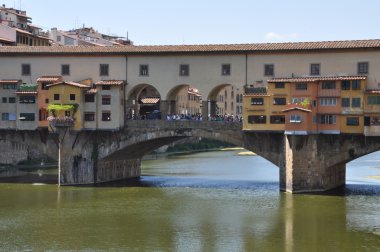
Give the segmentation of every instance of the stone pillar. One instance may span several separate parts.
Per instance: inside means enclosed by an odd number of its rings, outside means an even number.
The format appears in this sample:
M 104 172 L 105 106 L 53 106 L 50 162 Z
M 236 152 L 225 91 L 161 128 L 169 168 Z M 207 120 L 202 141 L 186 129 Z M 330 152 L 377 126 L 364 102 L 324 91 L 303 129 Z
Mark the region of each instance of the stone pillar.
M 161 118 L 162 120 L 166 120 L 166 116 L 170 114 L 174 114 L 177 112 L 175 111 L 176 105 L 176 101 L 172 100 L 163 100 L 160 102 L 160 106 Z
M 208 114 L 209 116 L 208 109 L 208 102 L 207 100 L 203 100 L 202 103 L 202 116 L 203 120 L 208 120 Z
M 312 192 L 325 191 L 345 185 L 345 163 L 336 164 L 330 154 L 331 151 L 323 140 L 319 139 L 320 135 L 310 135 L 304 136 L 286 135 L 284 150 L 285 162 L 284 167 L 280 167 L 280 188 L 281 190 L 293 193 Z
M 215 105 L 217 105 L 216 101 L 209 101 L 210 105 L 210 112 L 211 116 L 215 116 L 216 114 L 217 106 Z
M 141 173 L 141 159 L 128 159 L 126 160 L 98 161 L 96 180 L 97 183 L 104 182 L 120 180 L 140 177 Z

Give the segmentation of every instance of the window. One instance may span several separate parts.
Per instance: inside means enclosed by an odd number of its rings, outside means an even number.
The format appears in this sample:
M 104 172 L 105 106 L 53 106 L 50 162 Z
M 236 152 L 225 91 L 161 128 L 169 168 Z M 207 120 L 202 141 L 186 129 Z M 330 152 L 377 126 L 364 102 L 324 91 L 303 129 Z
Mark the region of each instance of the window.
M 9 119 L 9 113 L 2 113 L 2 121 L 8 121 Z
M 74 94 L 70 94 L 70 99 L 71 101 L 75 101 L 76 95 Z
M 277 116 L 270 116 L 270 123 L 273 124 L 285 124 L 285 116 L 279 116 L 275 115 Z
M 61 66 L 61 75 L 70 75 L 70 65 L 66 64 L 62 65 Z
M 322 89 L 336 89 L 336 83 L 332 81 L 328 81 L 326 82 L 322 82 Z
M 368 96 L 368 105 L 380 105 L 380 96 Z
M 4 84 L 3 87 L 3 89 L 11 89 L 15 90 L 17 87 L 17 85 L 15 84 Z
M 111 85 L 102 85 L 102 90 L 111 90 Z
M 273 104 L 276 105 L 286 105 L 286 98 L 274 98 L 273 100 Z
M 285 83 L 281 82 L 277 82 L 279 83 L 275 83 L 275 87 L 276 89 L 280 89 L 285 88 Z
M 361 98 L 352 98 L 352 107 L 357 107 L 355 108 L 359 107 L 360 109 L 361 105 Z
M 109 96 L 102 96 L 102 105 L 110 105 L 111 103 L 111 97 Z
M 148 76 L 149 74 L 149 66 L 147 65 L 140 65 L 140 69 L 139 72 L 140 76 Z
M 341 83 L 341 89 L 344 90 L 350 90 L 350 88 L 351 84 L 349 80 L 343 80 Z
M 307 83 L 297 83 L 296 86 L 296 90 L 307 90 Z
M 263 105 L 264 103 L 264 99 L 262 98 L 251 98 L 251 105 Z
M 320 105 L 323 106 L 336 106 L 337 102 L 337 98 L 321 98 L 320 101 Z
M 100 76 L 108 76 L 109 74 L 109 65 L 107 64 L 100 64 Z
M 16 98 L 14 97 L 9 97 L 8 100 L 9 103 L 15 103 L 16 102 Z
M 310 67 L 310 75 L 320 75 L 320 64 L 311 64 Z
M 231 73 L 231 65 L 229 64 L 222 64 L 222 75 L 230 75 Z
M 302 121 L 302 116 L 298 114 L 293 114 L 291 115 L 290 116 L 290 123 L 301 123 Z
M 368 74 L 368 62 L 359 62 L 358 65 L 358 74 Z
M 274 76 L 274 65 L 272 64 L 265 64 L 264 67 L 264 76 Z
M 23 76 L 27 76 L 31 75 L 31 65 L 29 64 L 22 64 L 22 74 Z
M 248 116 L 248 123 L 251 124 L 266 124 L 266 116 L 264 115 L 255 115 L 253 116 Z
M 33 113 L 20 113 L 20 121 L 35 121 L 35 114 Z
M 95 113 L 91 112 L 85 112 L 84 116 L 84 120 L 87 121 L 95 121 Z
M 350 107 L 350 98 L 342 98 L 341 101 L 341 106 L 344 107 Z
M 31 103 L 35 103 L 35 98 L 37 97 L 33 96 L 20 96 L 19 99 L 19 103 L 28 103 L 26 104 Z
M 48 90 L 47 84 L 48 85 L 50 84 L 48 83 L 41 83 L 41 89 L 44 90 Z
M 336 124 L 336 115 L 320 115 L 319 118 L 319 123 L 322 124 Z
M 54 99 L 55 101 L 60 100 L 60 94 L 54 94 Z
M 45 103 L 49 103 L 49 99 L 47 97 L 45 100 Z
M 95 98 L 95 95 L 93 94 L 85 94 L 85 102 L 94 102 Z
M 349 126 L 359 126 L 359 117 L 347 117 L 346 120 L 346 125 Z
M 7 103 L 7 97 L 2 97 L 2 103 Z
M 353 80 L 352 83 L 352 90 L 360 90 L 361 88 L 361 81 L 359 80 Z
M 102 121 L 111 121 L 111 112 L 107 111 L 103 111 L 105 112 L 102 112 Z
M 180 67 L 179 72 L 180 70 L 179 75 L 182 76 L 189 76 L 189 65 L 185 64 L 181 64 Z
M 61 40 L 61 36 L 58 35 L 57 37 L 57 41 L 60 42 Z

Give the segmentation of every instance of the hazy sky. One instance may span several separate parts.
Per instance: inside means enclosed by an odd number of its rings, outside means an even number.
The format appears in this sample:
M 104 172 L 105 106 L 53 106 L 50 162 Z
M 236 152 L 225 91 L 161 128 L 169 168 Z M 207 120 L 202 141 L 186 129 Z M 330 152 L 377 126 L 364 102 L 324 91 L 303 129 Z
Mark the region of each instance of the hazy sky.
M 348 40 L 359 39 L 380 39 L 380 0 L 320 0 L 316 1 L 306 0 L 189 0 L 185 1 L 177 0 L 70 0 L 0 0 L 1 4 L 26 10 L 34 24 L 38 25 L 45 30 L 55 27 L 62 30 L 66 30 L 83 26 L 91 26 L 102 33 L 123 36 L 129 33 L 129 38 L 137 45 L 172 44 L 219 44 L 242 43 L 304 41 Z

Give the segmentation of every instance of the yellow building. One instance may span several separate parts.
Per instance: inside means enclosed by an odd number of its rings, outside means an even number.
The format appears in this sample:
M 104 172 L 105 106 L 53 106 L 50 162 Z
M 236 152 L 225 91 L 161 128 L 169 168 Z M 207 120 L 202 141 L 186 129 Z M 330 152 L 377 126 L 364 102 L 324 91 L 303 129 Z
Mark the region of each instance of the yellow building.
M 359 76 L 350 80 L 346 80 L 341 82 L 341 104 L 342 110 L 340 120 L 341 129 L 341 133 L 363 134 L 364 130 L 364 95 L 366 88 L 366 76 Z
M 66 82 L 61 82 L 56 83 L 46 86 L 50 89 L 48 91 L 49 107 L 49 115 L 55 118 L 50 118 L 52 122 L 56 121 L 62 123 L 73 124 L 73 130 L 79 130 L 83 128 L 83 113 L 82 109 L 83 105 L 85 91 L 89 90 L 90 86 L 78 83 L 72 82 Z M 53 105 L 58 105 L 55 107 L 51 106 Z M 53 110 L 50 108 L 54 108 Z

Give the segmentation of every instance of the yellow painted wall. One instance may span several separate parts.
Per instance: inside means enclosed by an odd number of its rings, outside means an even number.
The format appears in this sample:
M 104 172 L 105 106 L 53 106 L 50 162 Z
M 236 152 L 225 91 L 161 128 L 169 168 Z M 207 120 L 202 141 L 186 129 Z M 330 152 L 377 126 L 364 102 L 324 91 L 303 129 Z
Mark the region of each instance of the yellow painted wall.
M 82 104 L 83 99 L 82 94 L 83 96 L 83 89 L 81 88 L 65 84 L 61 84 L 59 85 L 51 86 L 48 91 L 49 103 L 50 104 L 73 104 L 77 103 L 79 105 L 78 109 L 74 115 L 70 114 L 75 118 L 75 123 L 73 129 L 75 130 L 79 130 L 83 128 L 83 123 L 82 112 L 83 102 Z M 66 116 L 64 111 L 59 111 L 61 112 L 57 112 L 57 117 L 62 117 Z M 54 100 L 54 94 L 59 94 L 60 96 L 60 100 Z M 75 101 L 70 100 L 70 94 L 75 94 Z
M 346 133 L 359 134 L 363 134 L 364 130 L 364 119 L 363 115 L 342 115 L 340 118 L 341 133 Z M 346 123 L 347 117 L 359 117 L 359 126 L 348 126 Z

